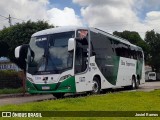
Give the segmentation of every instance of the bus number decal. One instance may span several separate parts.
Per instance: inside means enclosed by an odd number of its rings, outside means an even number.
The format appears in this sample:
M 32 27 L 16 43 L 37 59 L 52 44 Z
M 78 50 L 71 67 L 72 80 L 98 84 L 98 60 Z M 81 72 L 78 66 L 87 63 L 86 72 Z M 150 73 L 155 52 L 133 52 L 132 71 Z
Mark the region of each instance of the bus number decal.
M 79 82 L 85 82 L 85 77 L 80 77 L 79 80 Z

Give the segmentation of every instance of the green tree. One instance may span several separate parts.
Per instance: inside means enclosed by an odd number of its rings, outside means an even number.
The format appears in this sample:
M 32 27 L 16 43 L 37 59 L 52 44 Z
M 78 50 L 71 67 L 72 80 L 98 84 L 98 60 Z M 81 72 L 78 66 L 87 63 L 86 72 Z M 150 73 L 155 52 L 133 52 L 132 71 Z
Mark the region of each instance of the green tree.
M 149 31 L 147 31 L 145 35 L 145 40 L 150 47 L 149 53 L 150 55 L 150 64 L 152 68 L 153 71 L 160 72 L 160 35 L 159 33 L 155 33 L 155 31 L 153 30 Z
M 142 39 L 139 34 L 138 32 L 132 31 L 127 31 L 119 32 L 115 31 L 114 33 L 113 31 L 113 34 L 123 38 L 126 39 L 133 44 L 137 44 L 139 40 L 140 42 Z
M 55 27 L 51 25 L 50 26 L 47 22 L 41 21 L 34 22 L 28 21 L 27 22 L 19 23 L 17 23 L 17 24 L 7 28 L 4 28 L 4 29 L 0 31 L 0 42 L 1 42 L 0 46 L 1 50 L 5 51 L 3 55 L 2 53 L 1 55 L 9 57 L 11 61 L 15 61 L 14 54 L 14 49 L 18 46 L 24 44 L 28 44 L 32 34 L 38 31 L 43 30 L 45 29 Z M 7 43 L 9 49 L 3 49 L 4 47 L 2 49 L 2 46 L 6 44 Z M 8 53 L 10 54 L 7 54 Z
M 7 56 L 9 49 L 9 47 L 7 43 L 3 41 L 0 41 L 0 57 L 5 56 L 3 57 Z
M 132 31 L 128 31 L 118 32 L 116 31 L 112 33 L 117 36 L 118 36 L 127 40 L 131 43 L 141 47 L 143 49 L 145 58 L 145 62 L 148 63 L 149 59 L 149 49 L 150 49 L 148 44 L 143 40 L 142 39 L 139 34 L 138 32 Z

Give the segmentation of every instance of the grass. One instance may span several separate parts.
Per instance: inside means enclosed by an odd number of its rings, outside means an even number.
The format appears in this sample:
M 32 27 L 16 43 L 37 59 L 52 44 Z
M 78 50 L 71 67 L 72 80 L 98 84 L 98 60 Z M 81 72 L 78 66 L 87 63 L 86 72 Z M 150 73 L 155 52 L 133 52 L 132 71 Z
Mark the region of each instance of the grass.
M 156 91 L 146 92 L 127 92 L 111 93 L 100 95 L 95 95 L 82 97 L 76 98 L 68 98 L 56 100 L 50 100 L 41 102 L 37 102 L 27 103 L 19 105 L 9 105 L 1 106 L 0 110 L 3 111 L 160 111 L 160 90 L 154 90 Z M 98 119 L 98 118 L 85 118 L 87 117 L 83 118 L 45 118 L 49 120 L 52 119 L 90 119 Z M 136 120 L 142 119 L 147 120 L 154 119 L 158 119 L 158 116 L 157 118 L 151 117 L 150 118 L 144 117 L 138 118 L 140 117 L 134 117 L 131 119 Z M 117 118 L 112 117 L 110 118 L 106 118 L 114 120 L 117 119 L 123 120 L 127 120 L 130 118 L 124 117 Z M 99 118 L 99 119 L 107 119 L 102 117 L 103 118 Z
M 3 94 L 8 94 L 21 93 L 23 92 L 23 88 L 19 88 L 15 89 L 3 88 L 5 89 L 0 89 L 0 95 Z

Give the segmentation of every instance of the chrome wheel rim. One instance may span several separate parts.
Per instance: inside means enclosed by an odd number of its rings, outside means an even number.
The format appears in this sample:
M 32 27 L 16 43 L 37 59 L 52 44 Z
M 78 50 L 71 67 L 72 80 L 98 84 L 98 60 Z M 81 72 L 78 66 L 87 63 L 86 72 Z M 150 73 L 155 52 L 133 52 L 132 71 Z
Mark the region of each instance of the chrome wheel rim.
M 93 81 L 93 87 L 92 88 L 94 93 L 97 93 L 98 91 L 98 83 L 95 81 Z

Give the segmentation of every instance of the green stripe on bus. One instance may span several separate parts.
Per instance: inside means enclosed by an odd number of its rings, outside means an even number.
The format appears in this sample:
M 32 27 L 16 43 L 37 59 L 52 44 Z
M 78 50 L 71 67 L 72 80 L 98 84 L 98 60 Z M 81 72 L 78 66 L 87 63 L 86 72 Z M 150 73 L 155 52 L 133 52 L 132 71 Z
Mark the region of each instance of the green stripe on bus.
M 142 71 L 143 61 L 141 60 L 137 60 L 136 70 L 136 74 L 139 75 L 140 79 L 142 78 Z
M 59 83 L 47 84 L 36 84 L 32 83 L 28 80 L 26 80 L 26 84 L 27 90 L 29 93 L 61 93 L 59 92 L 70 93 L 68 92 L 72 93 L 76 92 L 75 79 L 75 77 L 71 76 L 73 77 L 70 77 L 67 79 Z M 48 87 L 51 88 L 47 90 L 43 90 L 42 87 Z
M 119 66 L 120 57 L 118 56 L 112 56 L 112 58 L 113 64 L 112 62 L 113 65 L 111 70 L 110 68 L 110 71 L 107 75 L 106 77 L 107 81 L 113 85 L 116 85 L 117 78 Z

